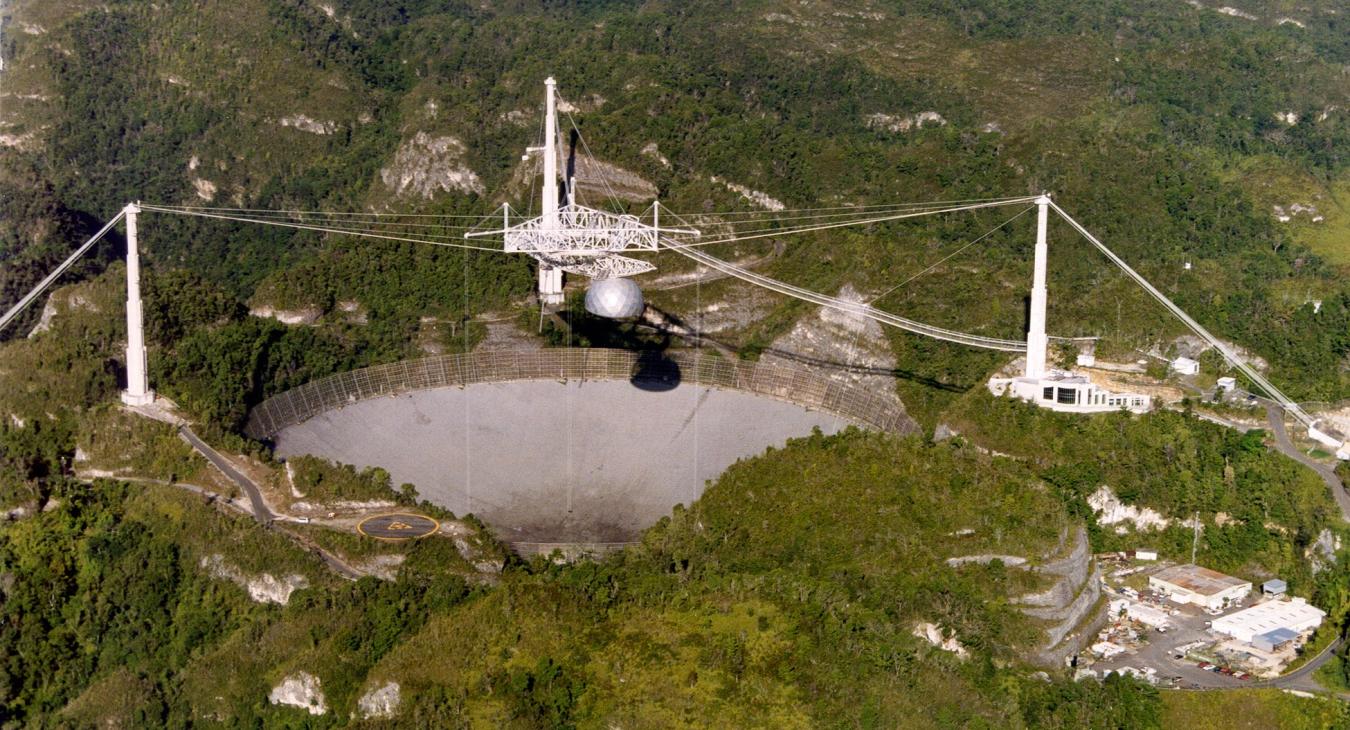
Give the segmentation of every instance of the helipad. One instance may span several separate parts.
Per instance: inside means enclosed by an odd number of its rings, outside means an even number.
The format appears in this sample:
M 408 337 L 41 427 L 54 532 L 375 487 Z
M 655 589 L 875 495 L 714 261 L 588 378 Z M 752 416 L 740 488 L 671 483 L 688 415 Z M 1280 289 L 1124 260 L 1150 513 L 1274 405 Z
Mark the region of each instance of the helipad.
M 428 536 L 439 530 L 440 525 L 436 520 L 421 515 L 406 513 L 394 513 L 368 517 L 358 524 L 357 529 L 363 535 L 383 540 L 398 541 L 416 539 Z

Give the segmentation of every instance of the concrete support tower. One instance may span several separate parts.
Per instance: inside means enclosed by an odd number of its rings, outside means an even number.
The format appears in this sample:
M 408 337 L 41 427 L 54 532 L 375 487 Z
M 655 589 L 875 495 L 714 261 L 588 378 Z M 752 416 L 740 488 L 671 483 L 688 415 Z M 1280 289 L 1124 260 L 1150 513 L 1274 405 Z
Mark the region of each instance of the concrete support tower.
M 1046 330 L 1047 290 L 1046 286 L 1048 250 L 1047 239 L 1048 211 L 1051 198 L 1043 193 L 1035 202 L 1038 208 L 1037 235 L 1034 253 L 1034 265 L 1033 286 L 1031 292 L 1025 377 L 1030 378 L 1040 378 L 1046 375 L 1046 361 L 1048 345 L 1048 338 Z
M 126 308 L 127 336 L 126 362 L 127 368 L 127 389 L 121 394 L 122 402 L 134 406 L 150 405 L 154 400 L 154 393 L 148 387 L 147 357 L 144 339 L 143 316 L 140 289 L 140 267 L 138 249 L 138 222 L 139 206 L 134 203 L 127 205 L 124 211 L 127 231 L 126 241 L 127 245 L 127 304 Z
M 544 178 L 542 188 L 542 215 L 545 230 L 559 228 L 558 209 L 558 151 L 556 147 L 558 132 L 555 91 L 556 81 L 552 76 L 546 79 L 546 115 L 544 149 Z M 541 261 L 539 265 L 538 284 L 541 305 L 558 305 L 564 302 L 562 270 Z

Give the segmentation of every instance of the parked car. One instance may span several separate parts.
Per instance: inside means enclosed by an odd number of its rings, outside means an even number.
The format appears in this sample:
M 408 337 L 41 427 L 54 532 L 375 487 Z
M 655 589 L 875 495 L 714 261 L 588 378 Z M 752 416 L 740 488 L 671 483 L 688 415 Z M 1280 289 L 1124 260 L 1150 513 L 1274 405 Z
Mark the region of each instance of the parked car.
M 1233 670 L 1229 667 L 1220 667 L 1217 671 L 1222 674 L 1230 676 L 1234 674 Z
M 1199 661 L 1197 665 L 1200 669 L 1204 669 L 1206 670 L 1210 669 L 1213 665 L 1206 661 Z
M 1252 676 L 1248 673 L 1244 672 L 1237 675 L 1237 678 L 1241 680 L 1249 680 Z

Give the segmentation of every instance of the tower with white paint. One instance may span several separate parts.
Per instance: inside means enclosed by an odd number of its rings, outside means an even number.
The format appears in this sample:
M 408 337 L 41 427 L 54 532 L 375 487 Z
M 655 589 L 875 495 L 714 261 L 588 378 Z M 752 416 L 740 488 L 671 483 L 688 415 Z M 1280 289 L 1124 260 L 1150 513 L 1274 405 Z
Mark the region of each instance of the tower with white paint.
M 122 401 L 128 405 L 139 406 L 152 404 L 155 397 L 148 385 L 147 356 L 144 335 L 142 304 L 140 290 L 140 267 L 138 247 L 138 225 L 139 205 L 133 203 L 127 205 L 124 210 L 127 233 L 126 239 L 127 251 L 126 269 L 127 273 L 127 303 L 126 307 L 127 339 L 126 356 L 127 388 L 121 395 Z
M 1151 396 L 1134 393 L 1113 393 L 1098 387 L 1086 374 L 1056 370 L 1048 367 L 1048 349 L 1047 318 L 1048 238 L 1047 234 L 1049 211 L 1053 204 L 1048 193 L 1044 193 L 1033 201 L 1038 210 L 1024 370 L 1020 377 L 993 377 L 988 382 L 988 389 L 997 396 L 1008 393 L 1042 407 L 1060 411 L 1085 413 L 1124 410 L 1143 412 L 1151 407 Z
M 1034 251 L 1033 282 L 1031 290 L 1026 362 L 1024 374 L 1026 378 L 1039 378 L 1045 375 L 1048 344 L 1048 338 L 1046 330 L 1048 249 L 1047 242 L 1047 231 L 1050 200 L 1049 195 L 1043 194 L 1035 202 L 1038 210 L 1035 247 Z

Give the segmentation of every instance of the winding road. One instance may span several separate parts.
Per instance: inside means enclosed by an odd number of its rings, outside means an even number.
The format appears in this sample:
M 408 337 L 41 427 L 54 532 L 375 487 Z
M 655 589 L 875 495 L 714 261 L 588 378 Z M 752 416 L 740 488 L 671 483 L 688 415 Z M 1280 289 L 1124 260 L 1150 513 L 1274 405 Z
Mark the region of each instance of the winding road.
M 263 498 L 260 490 L 255 483 L 236 469 L 228 460 L 198 437 L 187 425 L 181 425 L 178 430 L 180 437 L 237 485 L 249 498 L 255 519 L 265 525 L 270 524 L 276 517 Z
M 1350 523 L 1350 497 L 1333 467 L 1317 461 L 1300 451 L 1292 442 L 1287 432 L 1283 418 L 1283 410 L 1275 403 L 1261 399 L 1266 410 L 1268 421 L 1278 449 L 1284 454 L 1315 471 L 1328 486 L 1341 512 L 1343 519 Z

